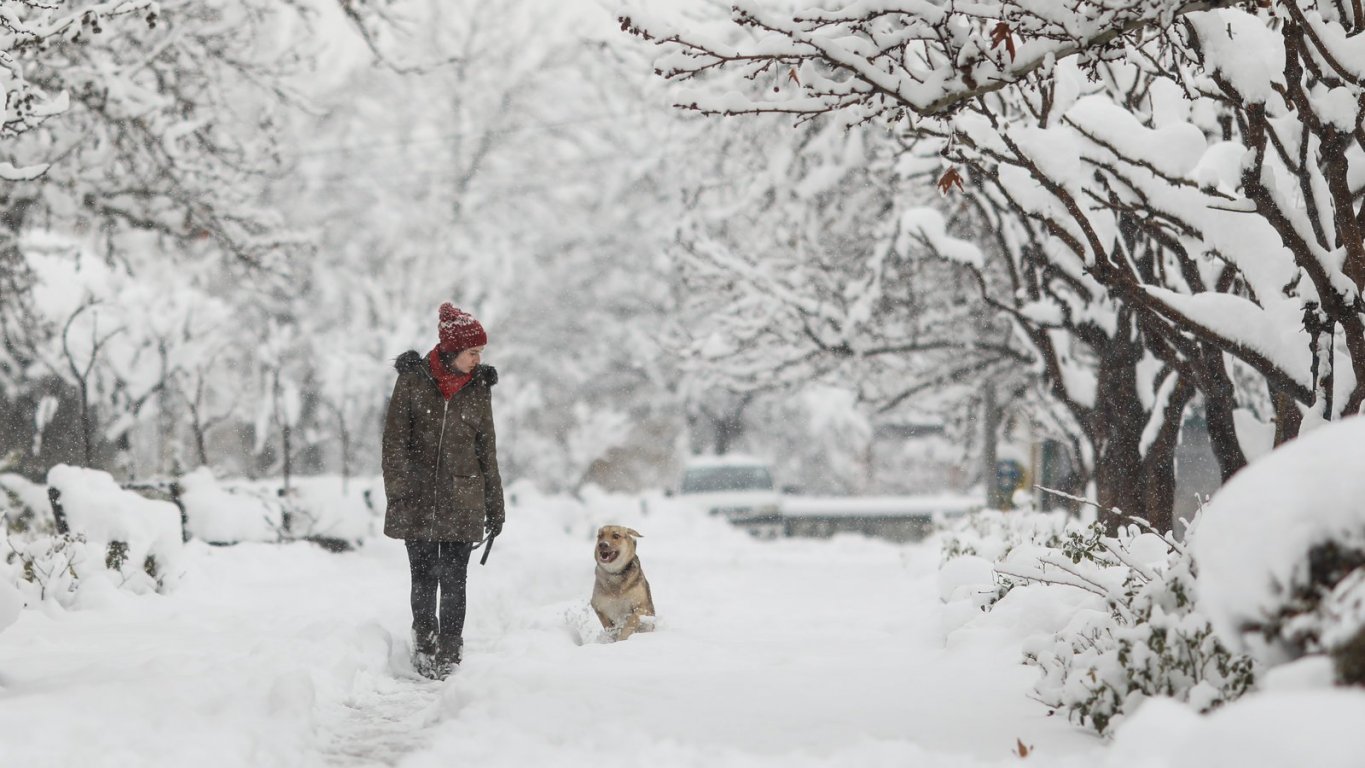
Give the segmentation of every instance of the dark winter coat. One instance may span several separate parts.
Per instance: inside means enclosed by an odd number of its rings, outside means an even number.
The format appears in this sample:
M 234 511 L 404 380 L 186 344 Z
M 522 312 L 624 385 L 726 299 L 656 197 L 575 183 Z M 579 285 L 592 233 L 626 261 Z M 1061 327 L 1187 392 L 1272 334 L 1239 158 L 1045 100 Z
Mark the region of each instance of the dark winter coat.
M 424 356 L 413 350 L 400 355 L 395 364 L 398 376 L 388 408 L 382 444 L 382 462 L 387 504 L 384 531 L 388 537 L 414 540 L 477 542 L 483 538 L 485 523 L 501 526 L 505 515 L 502 485 L 496 455 L 496 441 L 491 405 L 491 387 L 498 381 L 495 368 L 481 365 L 474 369 L 472 380 L 447 401 L 441 393 Z

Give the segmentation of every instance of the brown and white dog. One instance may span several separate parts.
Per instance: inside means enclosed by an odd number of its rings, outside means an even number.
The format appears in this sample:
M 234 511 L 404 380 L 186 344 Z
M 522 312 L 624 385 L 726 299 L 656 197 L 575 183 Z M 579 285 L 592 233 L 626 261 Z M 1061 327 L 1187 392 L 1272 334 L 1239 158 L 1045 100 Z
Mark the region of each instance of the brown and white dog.
M 591 604 L 604 628 L 618 640 L 624 640 L 637 632 L 650 630 L 653 625 L 641 622 L 641 618 L 655 616 L 651 592 L 636 552 L 636 539 L 642 535 L 625 526 L 608 525 L 600 528 L 597 534 L 595 549 L 595 582 Z

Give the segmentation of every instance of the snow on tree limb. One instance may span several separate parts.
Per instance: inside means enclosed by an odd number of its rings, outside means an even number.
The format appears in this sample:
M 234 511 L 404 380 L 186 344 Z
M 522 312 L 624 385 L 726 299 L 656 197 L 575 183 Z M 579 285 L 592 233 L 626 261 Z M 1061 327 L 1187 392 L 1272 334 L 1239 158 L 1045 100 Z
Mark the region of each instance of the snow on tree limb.
M 65 11 L 50 3 L 34 0 L 4 0 L 0 5 L 0 69 L 8 75 L 0 85 L 4 92 L 4 108 L 0 115 L 0 136 L 11 137 L 31 130 L 49 118 L 64 113 L 70 106 L 67 92 L 49 93 L 28 81 L 26 64 L 39 57 L 51 46 L 62 43 L 79 43 L 82 38 L 104 33 L 103 22 L 114 17 L 142 15 L 148 27 L 155 27 L 159 12 L 159 4 L 153 0 L 115 0 L 82 4 Z M 8 168 L 0 172 L 0 177 L 10 181 L 31 180 L 46 170 L 46 166 L 35 165 L 19 170 Z
M 1134 3 L 918 0 L 850 4 L 782 13 L 754 0 L 737 6 L 727 28 L 665 24 L 632 12 L 622 13 L 622 27 L 660 47 L 657 74 L 693 87 L 674 100 L 683 108 L 722 115 L 782 112 L 805 122 L 827 115 L 845 124 L 886 122 L 917 153 L 941 157 L 939 187 L 964 201 L 1015 286 L 1015 295 L 983 291 L 989 304 L 1008 313 L 1039 353 L 1050 385 L 1098 445 L 1113 445 L 1121 422 L 1128 459 L 1099 458 L 1114 471 L 1166 446 L 1162 440 L 1195 387 L 1204 398 L 1224 478 L 1246 463 L 1233 413 L 1250 401 L 1275 401 L 1276 440 L 1292 438 L 1301 422 L 1288 400 L 1327 419 L 1358 412 L 1365 403 L 1365 154 L 1364 104 L 1365 18 L 1344 3 L 1298 0 L 1283 3 L 1147 0 Z M 1082 387 L 1086 359 L 1098 361 L 1097 379 L 1121 382 L 1135 394 L 1101 405 L 1112 386 Z M 1134 395 L 1144 398 L 1145 419 L 1126 411 Z M 1236 365 L 1254 370 L 1260 381 L 1234 377 Z M 1218 312 L 1235 307 L 1237 322 Z
M 1245 0 L 1146 0 L 1124 4 L 1089 1 L 1062 4 L 1001 0 L 997 2 L 961 2 L 957 0 L 903 0 L 889 3 L 849 3 L 836 10 L 814 10 L 785 18 L 753 2 L 735 3 L 732 22 L 755 33 L 746 46 L 678 32 L 636 14 L 619 17 L 623 29 L 670 50 L 656 65 L 658 73 L 667 79 L 688 80 L 721 68 L 738 66 L 750 81 L 778 70 L 800 74 L 790 79 L 802 95 L 798 97 L 774 87 L 777 96 L 764 100 L 705 95 L 685 106 L 715 115 L 754 111 L 808 114 L 860 107 L 864 117 L 898 115 L 905 109 L 922 116 L 946 116 L 966 103 L 1050 69 L 1058 59 L 1101 51 L 1120 38 L 1170 26 L 1178 18 L 1195 13 L 1245 4 Z

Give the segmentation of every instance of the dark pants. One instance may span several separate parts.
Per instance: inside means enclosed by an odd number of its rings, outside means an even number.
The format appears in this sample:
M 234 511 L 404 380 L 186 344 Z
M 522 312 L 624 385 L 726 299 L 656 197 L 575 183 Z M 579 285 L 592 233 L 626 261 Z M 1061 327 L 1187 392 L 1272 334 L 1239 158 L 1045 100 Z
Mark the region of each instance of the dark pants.
M 438 634 L 446 638 L 460 638 L 462 634 L 466 611 L 467 568 L 472 548 L 470 543 L 405 540 L 409 559 L 411 578 L 411 604 L 414 631 L 420 636 Z M 439 591 L 439 621 L 438 616 L 438 587 Z

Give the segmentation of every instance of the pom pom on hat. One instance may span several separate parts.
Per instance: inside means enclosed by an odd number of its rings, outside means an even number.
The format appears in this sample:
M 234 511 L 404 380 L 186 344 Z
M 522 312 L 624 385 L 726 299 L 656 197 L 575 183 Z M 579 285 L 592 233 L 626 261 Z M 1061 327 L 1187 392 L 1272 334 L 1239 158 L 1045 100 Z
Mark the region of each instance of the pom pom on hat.
M 457 353 L 469 348 L 487 345 L 487 335 L 482 325 L 471 315 L 446 302 L 441 305 L 439 311 L 439 350 L 445 353 Z

